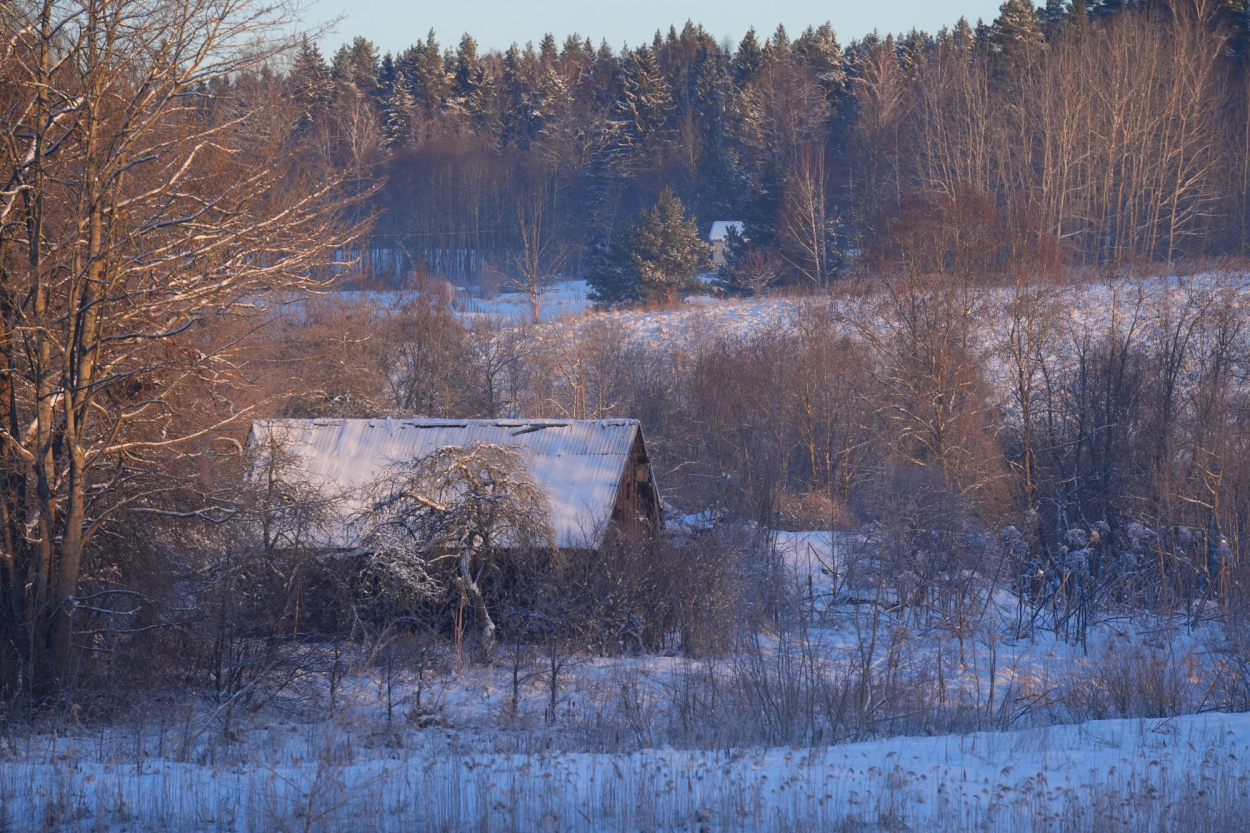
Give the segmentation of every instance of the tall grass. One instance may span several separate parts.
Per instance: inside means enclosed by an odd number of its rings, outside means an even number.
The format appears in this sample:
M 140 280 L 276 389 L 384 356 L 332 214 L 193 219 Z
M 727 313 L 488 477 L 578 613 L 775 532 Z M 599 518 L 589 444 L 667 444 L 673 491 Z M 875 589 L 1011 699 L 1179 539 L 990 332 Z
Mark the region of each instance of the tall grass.
M 272 766 L 257 762 L 220 766 L 154 761 L 96 761 L 78 742 L 58 743 L 55 751 L 10 755 L 0 768 L 0 830 L 354 831 L 359 830 L 837 830 L 866 829 L 1132 831 L 1148 829 L 1220 831 L 1238 829 L 1250 810 L 1250 782 L 1241 760 L 1247 749 L 1188 718 L 1184 723 L 1122 722 L 1064 729 L 866 744 L 811 750 L 651 751 L 647 753 L 487 755 L 455 747 L 408 750 L 388 758 L 348 741 L 345 729 L 327 726 L 322 751 L 313 759 Z

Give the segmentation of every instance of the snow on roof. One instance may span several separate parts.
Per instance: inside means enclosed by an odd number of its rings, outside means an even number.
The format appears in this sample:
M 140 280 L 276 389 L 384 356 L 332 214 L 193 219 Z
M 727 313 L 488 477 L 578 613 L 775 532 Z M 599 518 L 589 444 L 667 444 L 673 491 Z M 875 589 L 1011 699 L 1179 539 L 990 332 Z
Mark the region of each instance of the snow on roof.
M 389 465 L 422 458 L 445 447 L 481 442 L 519 448 L 536 483 L 548 497 L 558 547 L 597 546 L 612 512 L 630 451 L 640 428 L 637 420 L 503 420 L 375 419 L 284 419 L 256 421 L 252 428 L 252 441 L 263 436 L 277 436 L 318 486 L 348 493 L 341 511 L 348 516 L 362 508 L 361 494 Z M 352 546 L 351 541 L 338 541 L 339 546 Z
M 713 222 L 709 236 L 710 242 L 717 242 L 726 240 L 731 229 L 736 231 L 740 236 L 743 232 L 744 225 L 742 221 L 730 221 L 721 220 Z

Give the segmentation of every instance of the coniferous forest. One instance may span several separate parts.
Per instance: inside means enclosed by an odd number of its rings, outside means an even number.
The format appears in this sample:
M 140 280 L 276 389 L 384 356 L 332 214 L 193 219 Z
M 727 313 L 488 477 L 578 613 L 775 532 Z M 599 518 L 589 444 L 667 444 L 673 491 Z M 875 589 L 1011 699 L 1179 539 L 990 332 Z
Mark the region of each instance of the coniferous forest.
M 989 269 L 1020 254 L 1082 264 L 1164 262 L 1244 252 L 1250 233 L 1250 38 L 1241 0 L 1185 2 L 1049 2 L 1040 10 L 1027 0 L 1010 0 L 993 21 L 959 21 L 940 31 L 865 36 L 843 42 L 829 23 L 797 33 L 748 31 L 737 44 L 719 43 L 695 21 L 657 33 L 651 43 L 622 47 L 574 35 L 482 54 L 470 33 L 444 44 L 433 31 L 398 55 L 382 55 L 364 38 L 344 45 L 327 61 L 312 42 L 303 44 L 287 78 L 303 103 L 307 128 L 333 164 L 386 175 L 372 203 L 381 213 L 371 241 L 439 274 L 469 273 L 536 258 L 581 275 L 608 252 L 612 240 L 669 187 L 705 233 L 714 219 L 743 219 L 750 244 L 777 262 L 780 282 L 823 287 L 843 269 L 847 251 L 870 253 L 881 266 L 916 259 L 970 259 Z M 920 243 L 946 239 L 945 254 Z

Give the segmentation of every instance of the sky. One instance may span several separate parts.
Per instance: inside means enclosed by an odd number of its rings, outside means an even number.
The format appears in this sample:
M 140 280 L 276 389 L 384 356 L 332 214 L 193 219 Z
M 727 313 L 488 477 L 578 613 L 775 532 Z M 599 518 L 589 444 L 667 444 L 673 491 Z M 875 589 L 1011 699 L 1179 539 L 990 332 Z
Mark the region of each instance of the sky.
M 550 30 L 561 43 L 570 32 L 591 37 L 596 46 L 603 37 L 617 50 L 626 42 L 632 47 L 650 40 L 657 28 L 666 31 L 671 23 L 680 28 L 687 18 L 701 24 L 719 40 L 729 37 L 735 44 L 750 26 L 769 34 L 782 22 L 792 38 L 808 26 L 830 21 L 843 44 L 876 29 L 883 34 L 917 28 L 933 32 L 965 15 L 974 24 L 977 18 L 994 19 L 1001 0 L 750 0 L 512 0 L 310 0 L 305 17 L 309 24 L 324 23 L 342 17 L 335 30 L 322 38 L 323 49 L 331 53 L 341 43 L 359 34 L 373 41 L 382 52 L 399 52 L 434 28 L 442 45 L 454 45 L 465 31 L 473 35 L 482 51 L 506 49 L 511 42 L 537 41 Z

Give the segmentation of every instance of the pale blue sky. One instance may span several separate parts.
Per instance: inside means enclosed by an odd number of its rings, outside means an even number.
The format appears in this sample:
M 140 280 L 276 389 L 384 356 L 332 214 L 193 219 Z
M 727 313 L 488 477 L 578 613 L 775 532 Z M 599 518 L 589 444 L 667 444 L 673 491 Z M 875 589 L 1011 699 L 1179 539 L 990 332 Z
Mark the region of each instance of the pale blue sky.
M 735 43 L 750 25 L 770 34 L 782 22 L 793 37 L 808 25 L 831 21 L 842 44 L 876 29 L 883 34 L 919 28 L 933 32 L 965 15 L 974 23 L 979 16 L 991 21 L 1003 0 L 825 0 L 614 0 L 546 0 L 542 3 L 500 0 L 307 0 L 309 23 L 343 17 L 336 30 L 322 40 L 327 52 L 359 33 L 374 41 L 381 51 L 399 52 L 434 27 L 443 46 L 456 43 L 466 30 L 478 40 L 481 50 L 504 49 L 511 42 L 537 41 L 551 30 L 560 42 L 572 31 L 592 38 L 596 44 L 605 36 L 615 49 L 627 41 L 633 46 L 650 39 L 657 27 L 665 31 L 671 23 L 679 27 L 689 18 L 704 25 L 719 41 L 728 35 Z

